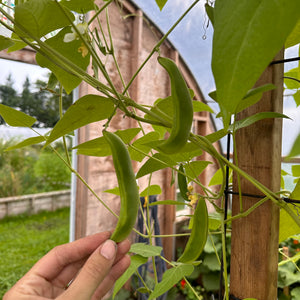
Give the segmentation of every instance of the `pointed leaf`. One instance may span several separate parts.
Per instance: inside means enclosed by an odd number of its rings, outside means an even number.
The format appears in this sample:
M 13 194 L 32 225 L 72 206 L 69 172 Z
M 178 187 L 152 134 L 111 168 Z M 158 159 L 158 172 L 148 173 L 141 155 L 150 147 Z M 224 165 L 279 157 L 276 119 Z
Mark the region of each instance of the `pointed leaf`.
M 300 21 L 299 19 L 293 30 L 288 37 L 285 43 L 285 48 L 288 48 L 300 43 Z
M 295 177 L 300 177 L 300 165 L 292 165 L 292 175 Z
M 264 1 L 258 0 L 246 1 L 229 0 L 225 1 L 216 1 L 214 9 L 214 27 L 212 69 L 216 85 L 218 103 L 220 104 L 225 129 L 229 123 L 231 114 L 236 111 L 236 108 L 248 90 L 252 88 L 262 73 L 271 61 L 283 46 L 286 39 L 295 26 L 299 18 L 300 2 L 297 0 L 274 0 Z
M 7 49 L 8 54 L 9 53 L 19 50 L 23 49 L 27 44 L 21 40 L 19 36 L 13 32 L 11 36 L 11 38 L 14 42 L 14 44 Z
M 119 187 L 114 187 L 116 188 L 106 190 L 103 192 L 107 193 L 110 193 L 115 195 L 120 196 L 120 192 Z
M 146 175 L 165 168 L 167 167 L 176 165 L 176 162 L 172 160 L 166 155 L 164 155 L 160 153 L 157 153 L 152 156 L 152 157 L 148 159 L 145 163 L 139 170 L 136 176 L 137 179 Z
M 116 282 L 114 288 L 113 295 L 113 299 L 114 299 L 117 293 L 130 278 L 135 272 L 138 268 L 140 266 L 147 262 L 148 259 L 149 258 L 138 255 L 133 255 L 135 256 L 131 256 L 131 263 L 128 269 L 123 274 Z
M 152 185 L 148 187 L 145 190 L 140 193 L 140 196 L 143 197 L 150 195 L 158 195 L 162 193 L 161 187 L 158 185 Z
M 66 33 L 71 33 L 71 26 L 63 29 L 57 34 L 53 37 L 46 40 L 46 44 L 61 54 L 66 58 L 72 62 L 85 71 L 90 62 L 90 58 L 89 53 L 84 57 L 80 51 L 82 44 L 79 39 L 75 39 L 69 43 L 64 42 L 64 37 Z M 42 67 L 48 68 L 54 73 L 56 77 L 63 86 L 67 93 L 69 93 L 81 83 L 82 79 L 70 73 L 63 69 L 53 62 L 39 53 L 37 53 L 36 58 L 38 64 Z M 55 57 L 50 58 L 55 61 Z
M 180 202 L 172 200 L 161 200 L 163 201 L 158 201 L 150 203 L 149 206 L 162 205 L 179 205 L 183 206 L 187 204 L 183 202 Z
M 285 118 L 290 119 L 289 117 L 283 114 L 274 112 L 261 112 L 248 117 L 242 120 L 235 122 L 235 124 L 229 126 L 229 130 L 233 130 L 234 127 L 236 131 L 237 130 L 251 125 L 258 121 L 270 118 Z
M 42 37 L 51 32 L 55 30 L 69 25 L 69 21 L 55 2 L 51 0 L 31 0 L 19 5 L 15 6 L 15 20 L 17 24 L 21 24 L 23 28 L 31 34 L 38 38 Z M 16 33 L 21 36 L 26 36 L 26 34 L 24 35 L 21 30 L 20 31 L 16 25 Z M 74 21 L 75 19 L 74 15 L 69 12 L 67 12 L 71 20 Z
M 288 156 L 289 157 L 295 157 L 300 155 L 300 133 L 294 142 L 293 146 L 292 147 Z
M 32 145 L 38 144 L 42 142 L 45 142 L 45 137 L 41 136 L 37 136 L 39 137 L 34 137 L 28 138 L 17 144 L 13 146 L 7 148 L 5 151 L 9 151 L 21 148 Z
M 214 24 L 214 8 L 207 3 L 205 5 L 205 9 L 210 21 L 212 24 L 213 26 Z
M 63 116 L 57 123 L 53 129 L 45 145 L 47 145 L 66 134 L 74 130 L 91 123 L 105 119 L 111 116 L 114 110 L 114 106 L 111 100 L 107 98 L 101 96 L 95 95 L 86 95 L 75 102 L 66 112 Z
M 192 265 L 188 265 L 182 264 L 183 265 L 179 265 L 167 270 L 163 275 L 162 281 L 158 283 L 155 287 L 153 291 L 150 295 L 149 300 L 152 299 L 156 298 L 169 290 L 178 282 L 185 276 L 188 276 L 193 272 L 194 268 Z
M 283 209 L 281 209 L 280 212 L 280 218 L 279 237 L 279 243 L 283 242 L 285 240 L 291 236 L 300 233 L 300 229 L 296 224 L 292 217 Z M 291 206 L 290 206 L 291 208 L 293 207 Z
M 300 80 L 300 75 L 299 68 L 295 68 L 290 70 L 289 71 L 284 73 L 284 82 L 285 86 L 289 89 L 297 89 L 300 87 L 300 83 L 296 80 Z
M 33 117 L 29 116 L 22 112 L 5 105 L 1 104 L 0 105 L 0 114 L 7 124 L 11 126 L 18 127 L 30 127 L 35 123 L 36 119 Z
M 192 161 L 192 162 L 186 165 L 185 168 L 187 178 L 188 182 L 192 181 L 188 178 L 195 178 L 199 176 L 205 169 L 209 164 L 213 164 L 211 162 L 207 161 Z
M 224 129 L 222 129 L 205 136 L 211 143 L 214 143 L 221 139 L 229 133 Z
M 83 143 L 78 145 L 72 149 L 77 149 L 77 154 L 79 154 L 91 156 L 96 156 L 100 157 L 107 156 L 111 155 L 111 149 L 107 141 L 104 137 L 100 137 Z M 139 128 L 129 128 L 131 129 L 122 130 L 118 130 L 114 133 L 117 135 L 122 139 L 125 144 L 127 144 L 139 133 L 141 129 Z
M 293 96 L 295 102 L 297 107 L 300 105 L 300 90 L 298 90 Z
M 0 35 L 0 51 L 1 51 L 8 48 L 13 45 L 14 45 L 14 42 L 9 38 L 2 35 Z
M 129 152 L 132 159 L 140 162 L 145 158 L 145 154 L 147 154 L 150 152 L 151 148 L 152 147 L 145 145 L 149 142 L 154 141 L 159 139 L 159 134 L 156 132 L 151 132 L 136 140 L 132 145 L 141 151 L 142 152 L 137 151 L 132 148 L 129 148 Z
M 182 149 L 178 152 L 174 154 L 169 155 L 170 159 L 171 159 L 177 162 L 184 162 L 192 160 L 192 158 L 199 156 L 201 156 L 203 152 L 202 151 L 199 147 L 193 143 L 186 143 Z
M 155 0 L 160 10 L 162 10 L 165 5 L 166 4 L 168 0 Z
M 158 246 L 148 245 L 144 243 L 136 243 L 131 245 L 130 252 L 137 254 L 141 256 L 146 257 L 158 256 L 161 254 L 162 248 L 163 247 Z
M 300 179 L 298 179 L 295 187 L 293 191 L 290 196 L 291 199 L 300 200 Z
M 199 112 L 206 111 L 212 113 L 214 113 L 213 109 L 208 105 L 200 101 L 196 101 L 194 100 L 192 101 L 193 107 L 193 111 L 195 112 Z
M 237 113 L 253 105 L 259 101 L 262 97 L 263 93 L 274 89 L 276 88 L 276 86 L 272 84 L 267 84 L 250 90 L 239 104 L 235 113 Z

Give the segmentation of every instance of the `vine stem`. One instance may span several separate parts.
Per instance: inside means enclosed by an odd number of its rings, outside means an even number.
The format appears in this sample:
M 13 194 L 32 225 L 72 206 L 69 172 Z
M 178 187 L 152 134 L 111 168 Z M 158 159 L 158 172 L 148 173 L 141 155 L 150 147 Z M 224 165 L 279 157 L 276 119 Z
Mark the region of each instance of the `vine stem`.
M 63 100 L 62 96 L 63 94 L 63 89 L 62 85 L 60 85 L 59 92 L 59 112 L 60 120 L 63 116 Z M 67 161 L 67 162 L 70 166 L 72 165 L 71 162 L 66 141 L 66 138 L 64 134 L 63 139 L 63 143 L 66 157 Z
M 159 41 L 153 48 L 149 55 L 147 57 L 138 69 L 129 82 L 124 90 L 122 94 L 125 94 L 127 90 L 128 90 L 132 83 L 140 72 L 144 67 L 148 61 L 149 61 L 152 56 L 167 38 L 170 34 L 184 18 L 192 9 L 200 0 L 197 0 L 192 3 L 192 4 L 179 18 L 167 32 Z

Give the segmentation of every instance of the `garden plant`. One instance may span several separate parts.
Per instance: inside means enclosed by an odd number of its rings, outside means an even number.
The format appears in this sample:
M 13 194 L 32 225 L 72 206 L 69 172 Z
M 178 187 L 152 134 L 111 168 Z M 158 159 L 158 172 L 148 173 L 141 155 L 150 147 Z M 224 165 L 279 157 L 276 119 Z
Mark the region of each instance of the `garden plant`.
M 281 241 L 300 232 L 300 219 L 292 204 L 284 200 L 300 200 L 300 180 L 292 191 L 271 190 L 239 167 L 237 157 L 232 161 L 220 154 L 214 146 L 215 142 L 229 134 L 234 142 L 233 149 L 236 145 L 235 135 L 240 130 L 260 120 L 289 117 L 279 113 L 270 111 L 258 113 L 241 120 L 236 119 L 238 113 L 259 102 L 263 93 L 279 88 L 271 84 L 253 88 L 260 76 L 283 47 L 287 48 L 300 43 L 300 0 L 238 0 L 194 1 L 188 9 L 159 41 L 128 83 L 123 82 L 123 89 L 118 91 L 106 69 L 103 57 L 112 56 L 119 71 L 114 51 L 111 31 L 108 36 L 91 29 L 92 22 L 99 22 L 98 15 L 107 13 L 112 2 L 122 5 L 120 1 L 66 0 L 19 0 L 11 13 L 7 12 L 8 7 L 1 1 L 0 13 L 8 19 L 9 23 L 0 21 L 11 33 L 11 37 L 0 36 L 0 49 L 12 51 L 28 46 L 36 51 L 36 62 L 52 71 L 47 88 L 52 91 L 58 84 L 60 89 L 60 119 L 48 135 L 29 138 L 9 148 L 14 149 L 40 143 L 53 149 L 61 160 L 86 186 L 111 213 L 119 219 L 112 237 L 117 242 L 127 237 L 133 229 L 137 234 L 149 239 L 149 244 L 132 244 L 131 268 L 116 282 L 113 297 L 126 282 L 149 257 L 161 257 L 168 265 L 160 283 L 153 263 L 154 285 L 150 287 L 137 272 L 137 275 L 144 285 L 137 290 L 149 299 L 155 299 L 166 293 L 176 284 L 184 280 L 186 286 L 197 299 L 203 299 L 200 293 L 187 279 L 201 262 L 198 260 L 204 248 L 207 238 L 220 233 L 223 264 L 224 299 L 229 300 L 230 287 L 226 261 L 226 239 L 227 223 L 251 214 L 262 204 L 271 201 L 281 209 Z M 192 133 L 191 129 L 194 113 L 199 112 L 199 108 L 174 61 L 160 55 L 160 47 L 177 25 L 197 5 L 205 5 L 208 16 L 213 27 L 212 66 L 216 89 L 210 96 L 219 104 L 220 111 L 217 117 L 222 118 L 223 128 L 207 137 Z M 190 225 L 191 230 L 186 247 L 177 261 L 168 261 L 163 256 L 161 247 L 152 245 L 153 235 L 151 224 L 146 224 L 147 235 L 134 229 L 135 218 L 140 208 L 140 199 L 136 179 L 163 168 L 170 168 L 177 173 L 181 191 L 187 205 L 191 207 Z M 87 147 L 79 145 L 80 152 L 88 155 L 100 146 L 105 147 L 105 156 L 112 155 L 119 187 L 115 192 L 121 196 L 121 208 L 119 216 L 98 196 L 72 166 L 67 147 L 64 155 L 56 151 L 51 143 L 83 126 L 96 121 L 105 122 L 101 136 Z M 159 68 L 165 69 L 169 76 L 171 85 L 171 95 L 164 99 L 153 99 L 152 107 L 141 105 L 129 96 L 128 90 L 136 77 L 152 56 L 158 56 L 157 63 Z M 241 212 L 232 216 L 226 216 L 224 193 L 226 186 L 226 170 L 231 170 L 239 178 L 245 178 L 265 196 L 247 210 L 242 210 L 243 198 L 239 188 Z M 203 169 L 192 160 L 203 151 L 216 159 L 220 169 L 220 189 L 216 192 L 202 184 L 194 174 L 200 174 Z M 32 127 L 37 119 L 0 103 L 0 114 L 7 124 L 14 126 Z M 86 95 L 79 99 L 63 114 L 62 91 L 70 93 L 83 81 L 100 93 Z M 113 132 L 109 129 L 111 122 L 120 110 L 125 117 L 138 121 L 139 127 Z M 147 160 L 135 175 L 131 162 L 135 152 Z M 289 77 L 296 87 L 295 100 L 299 99 L 300 72 L 298 67 Z M 144 133 L 144 124 L 152 124 L 153 134 L 144 134 L 142 144 L 132 142 L 138 133 Z M 289 157 L 300 155 L 300 133 L 290 152 Z M 204 193 L 198 194 L 188 189 L 187 184 L 200 186 Z M 212 204 L 219 218 L 208 215 L 207 202 Z M 157 194 L 157 189 L 149 180 L 147 195 Z M 169 200 L 154 203 L 158 205 L 170 204 L 177 205 L 176 201 Z M 167 0 L 156 0 L 157 5 L 162 10 Z M 298 252 L 286 262 L 296 262 L 299 258 Z M 90 11 L 94 13 L 92 19 L 86 20 L 84 14 Z M 86 68 L 92 63 L 94 74 L 87 73 Z M 212 111 L 208 105 L 202 105 L 200 110 Z M 98 80 L 102 76 L 106 81 Z

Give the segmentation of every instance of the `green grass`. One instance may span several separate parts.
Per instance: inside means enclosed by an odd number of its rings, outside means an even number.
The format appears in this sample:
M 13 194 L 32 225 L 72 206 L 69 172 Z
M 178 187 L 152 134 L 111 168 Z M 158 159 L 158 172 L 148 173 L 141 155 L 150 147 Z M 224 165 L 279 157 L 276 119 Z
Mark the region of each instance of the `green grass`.
M 8 217 L 0 220 L 0 300 L 6 291 L 31 268 L 33 264 L 37 261 L 50 250 L 57 245 L 68 242 L 69 228 L 69 207 L 52 212 L 44 212 L 34 215 L 21 215 L 12 217 Z

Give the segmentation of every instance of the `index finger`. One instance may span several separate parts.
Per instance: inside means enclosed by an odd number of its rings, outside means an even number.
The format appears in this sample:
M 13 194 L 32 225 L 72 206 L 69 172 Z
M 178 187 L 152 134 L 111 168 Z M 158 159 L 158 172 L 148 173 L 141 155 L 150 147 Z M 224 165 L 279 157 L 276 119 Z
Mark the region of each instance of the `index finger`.
M 111 236 L 111 232 L 107 231 L 108 232 L 103 232 L 82 238 L 73 242 L 55 247 L 36 263 L 29 272 L 33 272 L 39 276 L 44 278 L 49 281 L 50 281 L 57 277 L 63 269 L 67 266 L 71 264 L 79 261 L 89 256 L 106 240 Z

